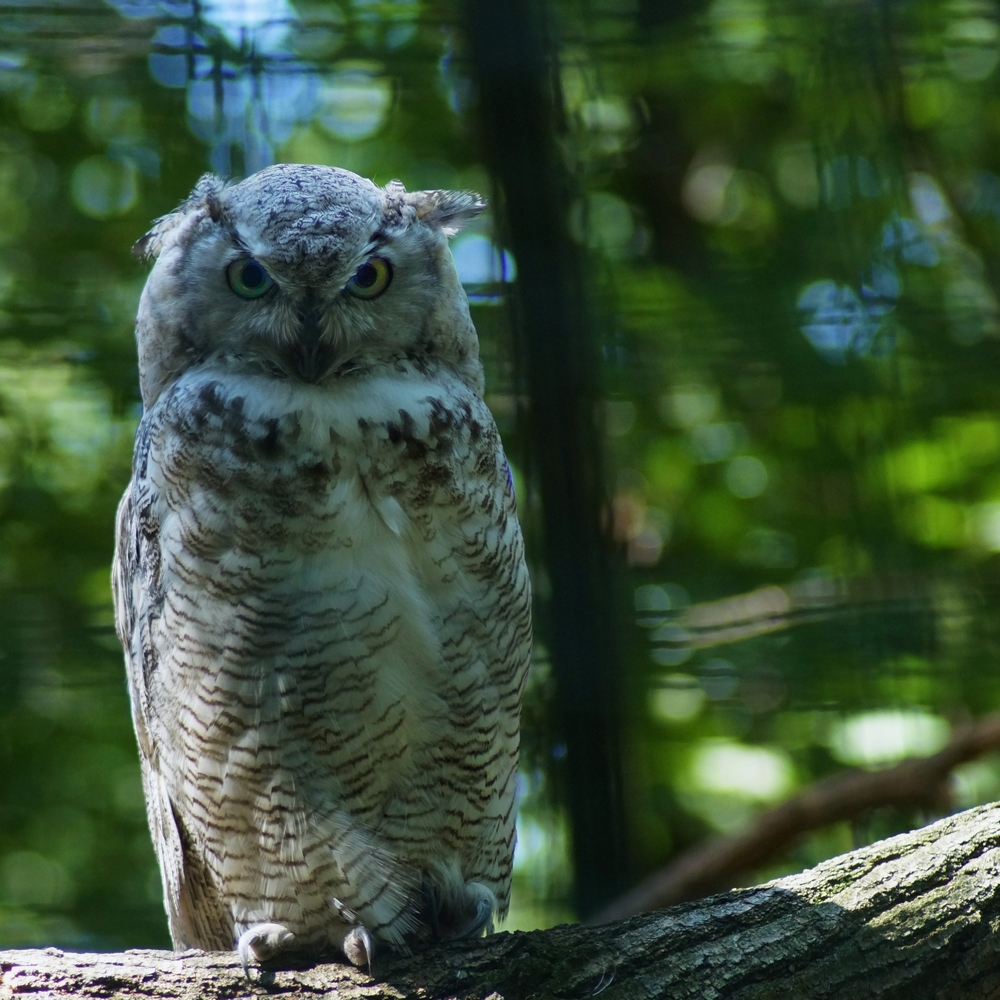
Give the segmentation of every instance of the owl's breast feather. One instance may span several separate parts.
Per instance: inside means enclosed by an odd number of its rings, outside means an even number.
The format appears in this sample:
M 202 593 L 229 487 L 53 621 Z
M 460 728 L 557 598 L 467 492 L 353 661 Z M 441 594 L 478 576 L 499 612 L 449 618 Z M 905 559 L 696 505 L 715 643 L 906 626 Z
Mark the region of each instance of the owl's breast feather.
M 379 378 L 346 380 L 333 391 L 258 378 L 219 377 L 202 371 L 185 376 L 150 410 L 150 474 L 158 500 L 165 589 L 172 592 L 178 621 L 163 631 L 164 641 L 198 647 L 198 657 L 169 654 L 195 693 L 209 669 L 221 694 L 275 718 L 302 705 L 335 704 L 334 717 L 351 718 L 357 731 L 381 732 L 390 717 L 399 723 L 388 746 L 400 748 L 399 767 L 388 767 L 379 778 L 388 788 L 410 765 L 409 746 L 421 746 L 445 730 L 448 685 L 481 676 L 475 701 L 461 710 L 476 718 L 495 712 L 498 695 L 487 677 L 489 663 L 502 661 L 505 635 L 483 627 L 482 610 L 496 601 L 496 552 L 506 553 L 520 566 L 520 538 L 506 481 L 506 465 L 490 415 L 479 397 L 459 379 L 393 372 Z M 216 735 L 225 741 L 238 738 L 237 726 Z

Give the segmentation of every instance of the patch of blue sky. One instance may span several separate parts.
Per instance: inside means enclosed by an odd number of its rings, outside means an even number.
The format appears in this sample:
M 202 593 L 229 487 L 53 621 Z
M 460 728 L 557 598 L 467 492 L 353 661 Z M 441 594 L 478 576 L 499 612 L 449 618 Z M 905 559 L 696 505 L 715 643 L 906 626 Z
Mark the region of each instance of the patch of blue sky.
M 452 244 L 452 250 L 459 278 L 466 290 L 470 301 L 485 304 L 494 304 L 502 301 L 502 284 L 516 280 L 516 265 L 513 257 L 509 252 L 499 249 L 485 234 L 471 233 L 458 237 Z
M 872 266 L 859 292 L 849 285 L 826 279 L 808 284 L 800 294 L 796 305 L 807 316 L 801 328 L 804 335 L 825 360 L 835 364 L 844 364 L 849 356 L 868 357 L 885 355 L 895 345 L 889 321 L 901 291 L 901 282 L 895 270 L 883 263 Z
M 806 285 L 799 294 L 797 306 L 805 315 L 800 330 L 823 358 L 832 364 L 844 364 L 849 356 L 862 357 L 882 356 L 892 350 L 895 344 L 892 325 L 895 308 L 904 288 L 899 269 L 900 265 L 935 266 L 941 261 L 937 234 L 918 221 L 893 213 L 882 228 L 880 244 L 859 288 L 830 279 L 822 279 Z
M 165 18 L 182 19 L 194 17 L 194 3 L 175 0 L 108 0 L 123 16 L 135 19 L 148 18 Z
M 296 55 L 292 46 L 293 32 L 300 19 L 290 0 L 203 0 L 195 20 L 192 6 L 155 0 L 111 0 L 127 16 L 155 16 L 175 21 L 160 25 L 153 34 L 148 67 L 153 78 L 164 87 L 187 88 L 188 123 L 192 132 L 208 146 L 211 166 L 219 173 L 232 174 L 232 149 L 242 149 L 243 169 L 247 175 L 274 162 L 275 147 L 288 140 L 298 125 L 313 118 L 320 105 L 321 71 Z
M 939 262 L 940 256 L 937 248 L 928 236 L 923 226 L 917 221 L 894 213 L 882 229 L 882 250 L 887 253 L 897 254 L 903 262 L 924 266 L 934 266 Z

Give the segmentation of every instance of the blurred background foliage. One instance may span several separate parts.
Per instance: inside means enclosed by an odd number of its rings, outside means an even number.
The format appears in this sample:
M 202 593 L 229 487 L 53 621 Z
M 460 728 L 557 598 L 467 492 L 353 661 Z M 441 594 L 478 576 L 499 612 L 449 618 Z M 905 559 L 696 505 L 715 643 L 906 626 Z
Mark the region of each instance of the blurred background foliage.
M 707 836 L 737 829 L 758 811 L 845 765 L 873 768 L 940 748 L 956 723 L 1000 707 L 1000 308 L 1000 6 L 992 0 L 685 0 L 553 0 L 544 8 L 557 75 L 562 164 L 574 196 L 567 227 L 587 255 L 603 385 L 593 413 L 604 439 L 605 522 L 626 567 L 626 599 L 606 614 L 624 623 L 619 712 L 627 870 L 636 879 Z M 153 218 L 172 209 L 206 168 L 238 177 L 277 160 L 339 164 L 384 182 L 479 189 L 504 203 L 487 170 L 461 6 L 442 0 L 36 0 L 0 9 L 0 946 L 50 944 L 105 949 L 169 943 L 145 812 L 108 587 L 115 505 L 129 476 L 132 434 L 140 413 L 131 323 L 146 271 L 128 252 Z M 511 927 L 537 927 L 573 918 L 572 825 L 545 624 L 549 574 L 541 556 L 538 490 L 526 447 L 533 429 L 509 308 L 517 270 L 499 211 L 453 242 L 482 341 L 490 403 L 509 449 L 532 556 L 541 624 L 526 706 L 520 829 Z M 814 834 L 752 881 L 797 868 L 930 818 L 889 812 Z M 1000 797 L 1000 761 L 986 757 L 955 773 L 955 807 Z

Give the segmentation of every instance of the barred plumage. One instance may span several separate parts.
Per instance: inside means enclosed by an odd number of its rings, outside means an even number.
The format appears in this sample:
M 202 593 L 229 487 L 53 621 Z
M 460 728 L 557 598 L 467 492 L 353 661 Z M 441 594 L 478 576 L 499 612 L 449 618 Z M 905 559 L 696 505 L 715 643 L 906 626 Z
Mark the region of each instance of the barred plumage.
M 144 413 L 137 435 L 133 476 L 119 509 L 114 585 L 150 821 L 174 946 L 230 949 L 262 959 L 283 948 L 338 946 L 358 965 L 370 960 L 373 937 L 400 948 L 417 938 L 478 934 L 509 902 L 520 703 L 530 654 L 530 591 L 507 462 L 483 393 L 478 344 L 445 238 L 483 207 L 474 195 L 444 192 L 406 193 L 396 181 L 384 189 L 335 168 L 281 165 L 230 187 L 207 175 L 180 209 L 157 224 L 138 246 L 157 258 L 141 300 L 137 326 Z

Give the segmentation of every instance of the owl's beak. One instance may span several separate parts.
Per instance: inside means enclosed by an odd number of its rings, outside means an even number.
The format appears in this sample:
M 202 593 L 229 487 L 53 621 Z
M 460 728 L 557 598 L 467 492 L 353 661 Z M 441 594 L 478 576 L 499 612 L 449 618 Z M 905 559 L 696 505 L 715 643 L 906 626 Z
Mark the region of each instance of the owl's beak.
M 298 333 L 290 351 L 296 370 L 304 381 L 315 382 L 326 372 L 331 361 L 332 351 L 328 346 L 321 343 L 322 331 L 322 302 L 314 288 L 308 288 L 302 298 L 298 311 Z

